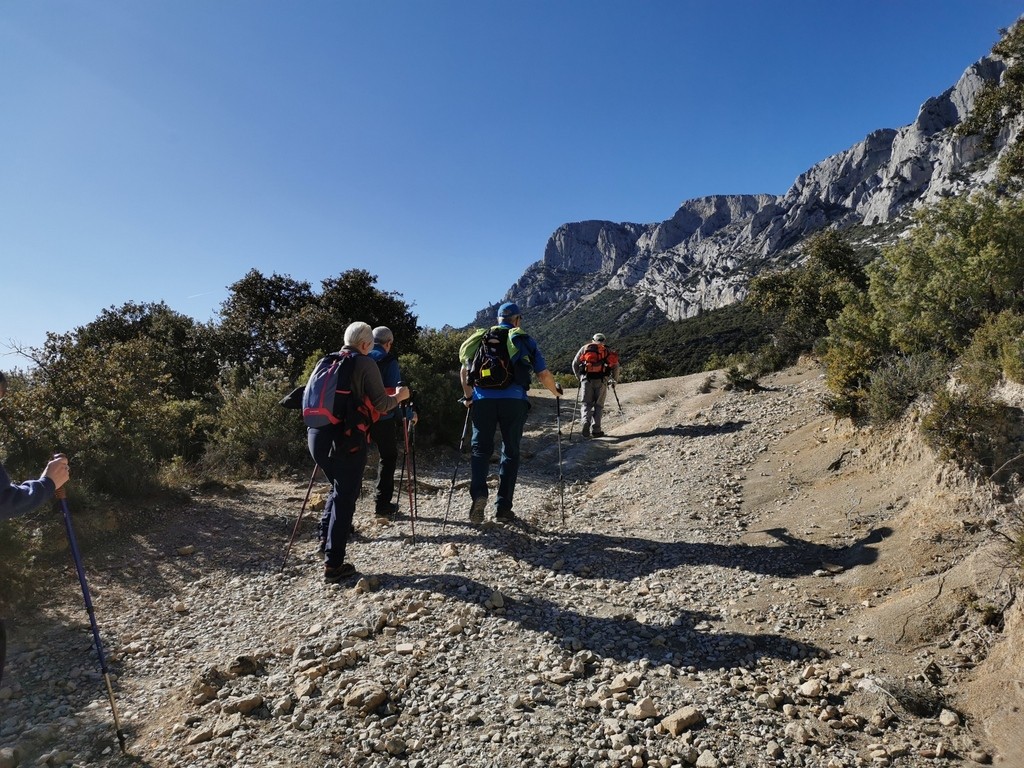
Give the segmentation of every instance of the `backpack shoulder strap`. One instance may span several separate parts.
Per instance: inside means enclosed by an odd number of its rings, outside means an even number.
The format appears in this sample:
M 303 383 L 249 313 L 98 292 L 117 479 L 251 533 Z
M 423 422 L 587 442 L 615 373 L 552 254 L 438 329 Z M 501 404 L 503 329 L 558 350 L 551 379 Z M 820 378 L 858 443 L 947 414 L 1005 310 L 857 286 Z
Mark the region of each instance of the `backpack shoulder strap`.
M 531 339 L 526 332 L 519 328 L 513 328 L 509 330 L 507 338 L 507 346 L 510 358 L 514 362 L 517 360 L 516 355 L 520 356 L 518 359 L 528 363 L 531 359 L 528 349 L 517 345 L 516 342 L 520 340 L 527 342 Z
M 460 345 L 459 354 L 460 362 L 466 366 L 475 354 L 483 337 L 489 329 L 479 328 L 474 330 L 468 338 Z

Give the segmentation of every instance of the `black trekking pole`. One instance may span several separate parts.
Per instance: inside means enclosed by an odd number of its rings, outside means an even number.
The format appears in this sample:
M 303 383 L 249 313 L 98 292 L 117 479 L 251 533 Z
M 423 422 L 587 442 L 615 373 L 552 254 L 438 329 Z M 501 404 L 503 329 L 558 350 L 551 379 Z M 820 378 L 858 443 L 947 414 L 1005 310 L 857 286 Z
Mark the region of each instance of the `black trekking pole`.
M 93 606 L 81 558 L 71 520 L 71 513 L 67 502 L 65 488 L 59 488 L 55 494 L 60 503 L 70 548 L 76 569 L 89 619 L 100 666 L 104 679 L 112 712 L 116 733 L 122 754 L 126 754 L 125 737 L 119 721 L 116 704 Z
M 298 517 L 293 527 L 292 533 L 287 545 L 285 553 L 281 563 L 280 572 L 283 572 L 286 563 L 293 543 L 298 531 L 307 505 L 311 494 L 311 491 L 319 466 L 314 463 L 314 468 L 310 478 L 305 497 Z
M 416 460 L 415 437 L 416 433 L 415 428 L 415 422 L 411 422 L 409 429 L 410 454 L 411 458 L 410 467 L 410 478 L 413 500 L 413 509 L 418 511 L 418 488 L 417 483 Z
M 391 517 L 392 522 L 396 519 L 398 508 L 401 502 L 402 492 L 404 483 L 407 460 L 407 447 L 406 449 L 406 453 L 403 457 L 399 475 L 399 479 L 395 493 L 396 502 Z
M 563 527 L 565 523 L 564 496 L 564 482 L 562 464 L 561 435 L 560 404 L 561 400 L 561 396 L 556 396 L 556 416 L 557 436 L 558 458 L 559 484 L 560 508 L 562 523 Z
M 578 405 L 582 387 L 582 379 L 578 383 L 576 396 L 572 413 L 572 419 L 570 425 L 570 429 L 568 437 L 568 441 L 571 445 L 571 439 L 576 417 L 577 405 Z
M 444 532 L 450 512 L 450 509 L 457 473 L 462 460 L 465 439 L 468 432 L 472 407 L 472 400 L 464 397 L 459 400 L 466 408 L 466 416 L 463 430 L 459 445 L 459 456 L 453 474 L 450 486 L 446 510 L 442 526 L 442 533 Z
M 410 470 L 410 480 L 408 488 L 409 503 L 411 530 L 411 539 L 415 543 L 415 507 L 413 493 L 413 487 L 412 474 Z M 405 452 L 403 463 L 403 475 L 405 471 L 405 466 L 410 464 L 410 448 L 409 425 L 409 420 L 403 417 L 404 448 Z
M 615 383 L 613 379 L 610 383 L 611 388 L 616 401 L 619 413 L 622 414 L 623 412 L 618 398 Z

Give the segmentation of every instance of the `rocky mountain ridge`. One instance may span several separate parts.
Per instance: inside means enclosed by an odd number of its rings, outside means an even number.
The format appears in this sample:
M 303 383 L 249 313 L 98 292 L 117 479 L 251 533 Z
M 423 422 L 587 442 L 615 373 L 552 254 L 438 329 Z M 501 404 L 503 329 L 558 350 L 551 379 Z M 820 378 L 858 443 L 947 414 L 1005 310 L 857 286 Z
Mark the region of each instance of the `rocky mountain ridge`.
M 990 55 L 970 66 L 953 87 L 923 103 L 914 122 L 899 129 L 878 129 L 853 146 L 827 158 L 800 174 L 786 194 L 713 195 L 685 201 L 668 221 L 649 224 L 586 221 L 562 224 L 549 238 L 542 260 L 531 265 L 502 298 L 535 310 L 559 307 L 563 312 L 580 306 L 603 288 L 631 292 L 637 304 L 651 299 L 667 320 L 681 320 L 743 299 L 749 279 L 765 268 L 784 266 L 800 258 L 794 250 L 805 238 L 828 227 L 892 225 L 917 207 L 983 187 L 994 179 L 997 160 L 1021 128 L 1019 124 L 1008 126 L 989 149 L 978 135 L 959 137 L 954 130 L 969 114 L 983 85 L 1000 81 L 1006 70 L 1005 61 Z M 477 325 L 491 320 L 495 304 L 478 312 Z

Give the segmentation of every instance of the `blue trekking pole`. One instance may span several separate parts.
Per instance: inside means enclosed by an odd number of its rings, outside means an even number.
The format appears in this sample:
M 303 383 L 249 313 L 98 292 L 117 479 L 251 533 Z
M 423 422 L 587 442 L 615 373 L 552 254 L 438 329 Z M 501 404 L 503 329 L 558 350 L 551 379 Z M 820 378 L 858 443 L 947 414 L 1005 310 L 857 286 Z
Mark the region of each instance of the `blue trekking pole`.
M 122 754 L 126 754 L 125 737 L 120 725 L 112 687 L 99 632 L 82 562 L 72 524 L 70 511 L 66 497 L 66 490 L 62 487 L 56 491 L 55 496 L 60 502 L 69 545 L 76 569 L 89 619 L 100 666 L 104 679 L 112 712 L 117 737 Z

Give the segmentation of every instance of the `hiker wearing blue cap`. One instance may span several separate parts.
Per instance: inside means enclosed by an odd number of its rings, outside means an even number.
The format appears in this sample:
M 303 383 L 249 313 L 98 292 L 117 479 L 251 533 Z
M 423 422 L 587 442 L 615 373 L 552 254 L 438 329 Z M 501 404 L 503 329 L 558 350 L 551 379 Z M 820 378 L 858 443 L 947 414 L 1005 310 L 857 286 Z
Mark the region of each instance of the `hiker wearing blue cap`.
M 482 522 L 488 499 L 487 475 L 494 444 L 495 429 L 500 429 L 502 441 L 495 518 L 497 522 L 514 522 L 513 497 L 520 461 L 520 443 L 530 405 L 527 396 L 533 372 L 543 385 L 557 397 L 562 396 L 562 387 L 556 383 L 536 342 L 521 329 L 522 314 L 516 302 L 507 302 L 500 305 L 497 314 L 498 324 L 488 329 L 478 329 L 460 346 L 461 380 L 473 427 L 472 436 L 470 496 L 472 500 L 469 517 L 472 522 Z

